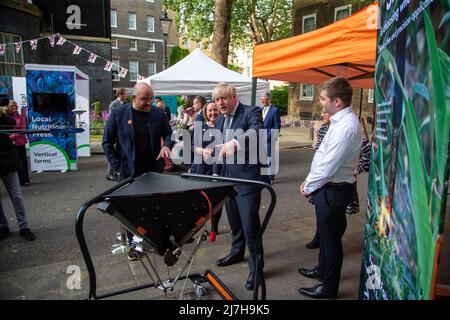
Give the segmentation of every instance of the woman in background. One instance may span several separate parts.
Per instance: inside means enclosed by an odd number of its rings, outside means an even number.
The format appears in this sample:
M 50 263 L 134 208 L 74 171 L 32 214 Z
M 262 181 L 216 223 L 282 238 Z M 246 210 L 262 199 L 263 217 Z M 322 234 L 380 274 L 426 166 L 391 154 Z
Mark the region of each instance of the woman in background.
M 20 157 L 21 161 L 21 165 L 18 171 L 19 179 L 21 186 L 27 186 L 30 184 L 29 171 L 28 173 L 29 168 L 25 145 L 28 142 L 26 134 L 15 133 L 10 135 L 10 137 Z M 18 113 L 18 106 L 16 102 L 10 99 L 8 106 L 8 112 L 11 117 L 16 121 L 16 125 L 14 129 L 19 129 L 23 130 L 27 129 L 27 123 L 26 118 L 22 115 Z
M 196 126 L 192 132 L 192 149 L 195 154 L 193 162 L 191 166 L 191 173 L 196 174 L 212 175 L 212 165 L 211 161 L 213 157 L 212 150 L 206 147 L 214 142 L 214 135 L 208 133 L 208 129 L 214 129 L 216 119 L 220 114 L 218 106 L 213 102 L 209 102 L 202 108 L 203 119 L 201 129 L 202 131 L 197 140 L 200 140 L 195 142 L 196 132 L 194 131 L 201 128 Z M 212 230 L 218 235 L 218 226 L 222 211 L 222 209 L 213 216 L 212 223 Z M 201 145 L 197 144 L 201 140 Z

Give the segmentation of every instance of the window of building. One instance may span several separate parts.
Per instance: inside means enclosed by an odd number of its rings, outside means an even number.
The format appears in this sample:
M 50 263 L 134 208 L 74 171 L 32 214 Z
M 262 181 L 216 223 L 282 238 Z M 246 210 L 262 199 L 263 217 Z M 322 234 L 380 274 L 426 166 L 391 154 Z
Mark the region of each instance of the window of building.
M 342 19 L 346 17 L 351 15 L 352 6 L 353 5 L 349 4 L 347 5 L 346 5 L 335 8 L 335 19 L 333 20 L 337 21 Z
M 183 48 L 188 49 L 190 48 L 190 43 L 189 39 L 186 39 L 183 43 Z
M 150 32 L 154 32 L 154 17 L 152 16 L 147 16 L 147 31 Z
M 306 84 L 300 84 L 300 100 L 303 100 L 312 101 L 314 97 L 314 85 Z
M 5 54 L 2 56 L 0 56 L 0 75 L 5 76 L 20 76 L 20 77 L 24 75 L 23 62 L 23 48 L 16 54 L 14 45 L 7 45 L 5 48 Z M 21 36 L 17 35 L 4 33 L 0 33 L 0 43 L 8 43 L 21 42 L 22 40 Z
M 148 76 L 152 76 L 152 75 L 156 74 L 156 62 L 152 61 L 148 63 Z
M 118 39 L 114 37 L 112 37 L 111 40 L 111 48 L 114 49 L 118 49 Z
M 303 15 L 302 22 L 302 33 L 304 33 L 312 31 L 316 29 L 316 14 L 312 14 L 304 16 Z
M 374 89 L 368 89 L 368 103 L 374 103 Z
M 119 72 L 119 66 L 120 64 L 119 59 L 112 59 L 112 63 L 113 63 L 111 70 L 112 74 L 112 81 L 116 81 L 116 82 L 120 81 Z
M 137 81 L 139 70 L 138 65 L 138 61 L 136 61 L 130 60 L 129 65 L 130 81 L 135 82 Z
M 130 39 L 129 42 L 129 50 L 132 51 L 137 51 L 137 40 L 135 39 Z
M 154 3 L 154 0 L 146 0 L 146 2 Z
M 310 112 L 300 112 L 300 118 L 304 120 L 312 120 L 312 113 Z
M 148 52 L 155 52 L 155 43 L 151 41 L 149 41 L 148 44 Z
M 129 13 L 129 29 L 132 30 L 136 30 L 136 13 L 130 12 Z
M 110 12 L 111 18 L 111 27 L 117 27 L 117 11 L 114 9 L 113 8 Z

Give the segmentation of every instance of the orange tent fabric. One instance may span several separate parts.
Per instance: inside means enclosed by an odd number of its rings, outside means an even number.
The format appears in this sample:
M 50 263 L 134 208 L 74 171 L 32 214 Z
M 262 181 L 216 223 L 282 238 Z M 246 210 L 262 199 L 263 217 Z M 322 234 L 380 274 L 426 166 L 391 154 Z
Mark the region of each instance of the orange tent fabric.
M 376 2 L 370 6 L 348 17 L 320 29 L 297 36 L 270 43 L 255 46 L 253 58 L 253 77 L 267 79 L 277 80 L 300 83 L 319 84 L 334 76 L 341 76 L 349 79 L 353 87 L 362 88 L 373 88 L 373 83 L 376 55 L 377 27 L 378 5 Z

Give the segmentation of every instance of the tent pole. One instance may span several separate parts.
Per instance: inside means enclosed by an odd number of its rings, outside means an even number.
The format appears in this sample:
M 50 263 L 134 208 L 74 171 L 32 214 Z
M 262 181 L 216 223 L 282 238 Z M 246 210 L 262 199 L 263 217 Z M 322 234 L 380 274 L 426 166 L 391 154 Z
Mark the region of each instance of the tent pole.
M 252 80 L 252 89 L 251 102 L 251 106 L 255 106 L 256 104 L 256 94 L 257 82 L 257 78 L 253 77 Z
M 363 94 L 363 90 L 361 87 L 360 92 L 360 99 L 359 114 L 359 119 L 361 122 L 362 116 L 362 108 Z

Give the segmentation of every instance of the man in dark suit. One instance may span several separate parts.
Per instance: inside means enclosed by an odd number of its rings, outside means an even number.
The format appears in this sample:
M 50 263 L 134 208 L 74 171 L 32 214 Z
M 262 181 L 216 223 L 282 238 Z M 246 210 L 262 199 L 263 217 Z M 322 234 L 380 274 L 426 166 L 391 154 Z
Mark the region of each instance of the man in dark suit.
M 219 83 L 213 91 L 212 95 L 222 114 L 216 121 L 215 128 L 223 132 L 224 143 L 216 146 L 219 159 L 224 158 L 220 175 L 227 177 L 265 181 L 265 177 L 261 175 L 261 168 L 258 156 L 258 140 L 259 130 L 263 129 L 261 109 L 257 107 L 246 106 L 240 103 L 237 98 L 235 88 L 226 83 Z M 249 274 L 246 284 L 247 290 L 252 290 L 255 284 L 256 244 L 256 238 L 260 228 L 259 210 L 261 199 L 261 187 L 244 185 L 237 188 L 238 196 L 226 205 L 227 213 L 232 235 L 232 244 L 230 253 L 215 263 L 219 266 L 226 266 L 243 261 L 246 243 L 250 254 L 249 259 Z
M 270 179 L 270 181 L 272 184 L 275 178 L 275 174 L 278 168 L 278 154 L 273 154 L 272 158 L 271 147 L 275 148 L 274 151 L 278 151 L 272 143 L 278 143 L 278 138 L 281 127 L 281 121 L 280 112 L 278 108 L 272 105 L 271 100 L 270 93 L 264 93 L 261 98 L 262 108 L 262 113 L 264 128 L 266 131 L 267 139 L 265 147 L 266 147 L 266 151 L 268 168 L 268 172 Z
M 141 82 L 135 85 L 133 92 L 131 104 L 125 104 L 112 110 L 105 126 L 102 145 L 108 161 L 112 169 L 119 174 L 118 180 L 121 181 L 130 177 L 136 177 L 147 172 L 155 172 L 162 173 L 164 168 L 164 162 L 163 157 L 169 157 L 173 143 L 171 139 L 172 130 L 164 113 L 160 108 L 152 107 L 153 91 L 149 85 Z M 128 257 L 131 260 L 136 260 L 140 254 L 135 251 L 131 242 L 132 234 L 128 232 L 128 237 L 131 248 Z M 164 145 L 161 148 L 161 137 L 164 141 Z

